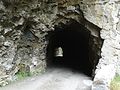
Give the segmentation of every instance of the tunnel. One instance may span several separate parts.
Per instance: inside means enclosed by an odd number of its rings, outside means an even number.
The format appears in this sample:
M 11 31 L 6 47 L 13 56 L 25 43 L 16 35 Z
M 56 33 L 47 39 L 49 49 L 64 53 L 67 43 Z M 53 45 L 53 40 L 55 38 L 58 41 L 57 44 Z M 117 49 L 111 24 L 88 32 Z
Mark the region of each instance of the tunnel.
M 47 62 L 48 66 L 65 67 L 76 70 L 85 74 L 89 76 L 93 75 L 92 74 L 92 71 L 94 67 L 93 68 L 93 63 L 91 63 L 90 58 L 90 51 L 89 51 L 91 47 L 90 48 L 89 41 L 90 43 L 91 34 L 89 30 L 82 25 L 75 21 L 73 21 L 65 25 L 63 24 L 59 25 L 61 26 L 56 26 L 54 31 L 52 31 L 48 33 L 49 41 L 47 49 Z M 61 51 L 61 52 L 59 51 L 60 49 Z M 58 56 L 57 54 L 58 52 Z M 62 54 L 59 54 L 60 53 Z

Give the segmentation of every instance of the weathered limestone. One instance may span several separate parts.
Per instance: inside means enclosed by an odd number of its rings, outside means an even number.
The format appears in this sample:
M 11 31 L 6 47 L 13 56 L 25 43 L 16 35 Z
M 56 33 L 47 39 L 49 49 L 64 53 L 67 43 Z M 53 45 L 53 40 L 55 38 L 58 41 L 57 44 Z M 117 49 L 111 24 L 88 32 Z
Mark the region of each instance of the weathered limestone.
M 103 46 L 101 52 L 102 50 L 101 56 L 101 60 L 100 58 L 99 62 L 97 66 L 96 73 L 95 79 L 94 77 L 93 88 L 91 89 L 96 90 L 107 90 L 109 89 L 109 85 L 111 80 L 115 75 L 115 73 L 120 74 L 120 70 L 119 59 L 119 50 L 120 52 L 119 45 L 120 40 L 119 29 L 119 14 L 120 4 L 119 0 L 103 0 L 105 1 L 99 0 L 90 0 L 90 2 L 87 0 L 83 0 L 83 4 L 84 3 L 81 7 L 84 13 L 85 18 L 91 22 L 98 26 L 102 29 L 101 34 L 101 36 L 104 40 Z M 111 65 L 115 66 L 113 67 L 113 69 Z M 105 69 L 106 67 L 107 69 L 107 70 Z M 100 83 L 95 83 L 98 82 Z M 100 74 L 101 73 L 103 74 Z M 104 83 L 105 82 L 107 83 Z
M 111 79 L 115 76 L 115 72 L 116 72 L 114 64 L 109 65 L 111 64 L 102 66 L 102 68 L 97 71 L 96 69 L 97 74 L 95 76 L 94 81 L 92 86 L 92 90 L 109 90 L 109 86 Z
M 95 72 L 96 76 L 95 76 L 92 89 L 95 90 L 108 90 L 109 88 L 109 84 L 111 80 L 115 75 L 116 73 L 120 75 L 120 30 L 119 32 L 120 26 L 120 1 L 118 0 L 44 0 L 46 1 L 40 0 L 35 0 L 31 3 L 26 0 L 23 1 L 15 0 L 16 2 L 9 2 L 7 0 L 4 0 L 0 1 L 0 85 L 4 85 L 9 83 L 6 83 L 11 80 L 14 80 L 14 76 L 20 69 L 19 65 L 24 64 L 25 66 L 29 66 L 31 74 L 32 72 L 33 74 L 36 70 L 41 72 L 45 70 L 46 66 L 46 49 L 48 42 L 46 39 L 47 32 L 50 31 L 54 30 L 54 26 L 59 24 L 60 23 L 66 24 L 71 19 L 73 19 L 80 23 L 84 25 L 88 28 L 95 39 L 94 43 L 97 41 L 100 36 L 104 41 L 103 46 L 100 53 L 100 51 L 99 50 L 98 56 L 102 55 L 101 56 Z M 96 46 L 92 46 L 95 48 L 99 48 L 100 50 L 102 44 L 97 42 Z M 101 34 L 99 36 L 99 34 L 100 29 L 101 30 Z

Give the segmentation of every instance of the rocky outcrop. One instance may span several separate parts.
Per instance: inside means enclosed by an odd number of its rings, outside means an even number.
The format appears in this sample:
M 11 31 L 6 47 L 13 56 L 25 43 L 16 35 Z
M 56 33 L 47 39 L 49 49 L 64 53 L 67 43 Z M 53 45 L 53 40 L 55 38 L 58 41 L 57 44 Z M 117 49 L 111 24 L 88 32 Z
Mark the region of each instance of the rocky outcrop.
M 119 4 L 120 4 L 119 0 L 103 0 L 105 1 L 97 0 L 83 0 L 83 3 L 81 7 L 84 13 L 86 19 L 90 21 L 101 28 L 101 38 L 105 39 L 104 40 L 103 46 L 101 50 L 102 51 L 101 55 L 101 59 L 100 59 L 98 64 L 97 67 L 96 71 L 96 75 L 94 79 L 93 88 L 93 90 L 99 90 L 97 89 L 104 90 L 108 90 L 109 88 L 109 84 L 111 80 L 115 75 L 115 73 L 119 74 L 120 73 L 119 71 L 120 67 L 119 62 L 119 37 L 120 39 L 119 30 L 119 26 L 118 28 L 119 22 Z M 95 83 L 98 82 L 100 83 Z
M 35 73 L 33 72 L 38 71 L 40 72 L 45 71 L 46 66 L 46 51 L 47 45 L 49 42 L 47 38 L 47 35 L 49 31 L 53 31 L 55 25 L 59 26 L 61 22 L 63 24 L 64 24 L 68 23 L 71 19 L 75 20 L 81 24 L 87 27 L 88 29 L 91 33 L 93 40 L 92 44 L 91 44 L 93 51 L 95 47 L 96 49 L 96 58 L 100 58 L 95 73 L 96 75 L 94 79 L 93 86 L 93 90 L 98 90 L 98 89 L 100 85 L 101 90 L 105 90 L 109 89 L 109 84 L 111 79 L 114 77 L 115 73 L 120 74 L 120 60 L 119 62 L 120 54 L 120 49 L 119 45 L 120 39 L 120 34 L 119 28 L 120 24 L 119 21 L 120 1 L 118 0 L 63 0 L 34 0 L 34 2 L 30 0 L 1 0 L 0 3 L 0 85 L 4 85 L 9 83 L 6 82 L 13 80 L 16 73 L 21 69 L 20 65 L 24 65 L 24 69 L 29 68 L 28 72 Z M 104 41 L 102 49 L 101 50 L 102 41 L 100 37 L 105 40 Z M 108 73 L 111 74 L 107 79 Z M 101 76 L 105 76 L 102 79 Z M 105 79 L 107 82 L 104 83 Z M 101 87 L 101 82 L 103 86 Z M 93 58 L 91 57 L 91 59 L 95 59 Z M 98 60 L 97 62 L 94 62 L 97 64 Z M 106 70 L 105 74 L 104 70 Z M 96 82 L 100 82 L 100 83 L 96 83 Z
M 29 10 L 32 10 L 32 7 L 30 8 L 27 7 L 31 5 L 29 2 L 24 2 L 25 4 L 29 3 L 28 6 L 25 5 L 24 4 L 22 9 L 22 6 L 17 6 L 11 5 L 14 3 L 12 2 L 7 2 L 10 0 L 5 0 L 5 2 L 0 1 L 0 40 L 0 65 L 1 69 L 0 74 L 0 85 L 3 86 L 6 84 L 8 84 L 8 82 L 15 79 L 14 75 L 22 68 L 22 70 L 26 70 L 31 73 L 41 72 L 45 71 L 46 65 L 45 57 L 46 51 L 45 52 L 46 45 L 45 36 L 46 34 L 45 29 L 47 32 L 47 29 L 45 25 L 40 22 L 38 17 L 34 17 L 34 15 L 31 15 Z M 24 67 L 24 68 L 21 66 L 22 64 Z M 18 2 L 13 2 L 16 3 Z M 21 5 L 22 5 L 22 4 L 18 4 Z

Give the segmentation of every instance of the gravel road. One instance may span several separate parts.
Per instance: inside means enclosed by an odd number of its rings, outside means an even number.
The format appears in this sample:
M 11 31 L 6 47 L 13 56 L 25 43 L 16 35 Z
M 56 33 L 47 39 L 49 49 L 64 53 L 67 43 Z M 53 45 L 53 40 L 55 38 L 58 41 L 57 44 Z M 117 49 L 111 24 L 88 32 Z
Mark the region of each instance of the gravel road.
M 48 70 L 48 71 L 41 75 L 33 77 L 30 77 L 24 80 L 18 81 L 6 86 L 7 87 L 4 87 L 0 88 L 0 90 L 92 90 L 90 89 L 91 87 L 92 82 L 90 78 L 90 77 L 87 76 L 81 73 L 79 73 L 75 71 L 69 69 L 61 68 L 52 68 Z

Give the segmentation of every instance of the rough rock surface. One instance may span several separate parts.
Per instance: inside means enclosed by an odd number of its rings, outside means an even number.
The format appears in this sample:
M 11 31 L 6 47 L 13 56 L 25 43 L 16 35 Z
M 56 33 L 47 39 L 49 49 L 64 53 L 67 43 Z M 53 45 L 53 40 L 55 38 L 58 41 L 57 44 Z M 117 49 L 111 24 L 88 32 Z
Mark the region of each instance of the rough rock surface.
M 92 29 L 91 34 L 96 37 L 99 37 L 99 31 L 96 31 L 97 28 L 94 25 L 98 26 L 100 31 L 101 28 L 101 33 L 100 35 L 102 39 L 104 39 L 103 47 L 102 48 L 101 59 L 100 59 L 95 73 L 96 75 L 94 81 L 99 80 L 98 81 L 102 79 L 99 75 L 99 71 L 101 72 L 103 69 L 103 74 L 107 75 L 104 71 L 103 67 L 106 67 L 112 64 L 114 67 L 114 69 L 110 69 L 111 71 L 109 72 L 113 72 L 109 79 L 110 80 L 113 78 L 115 73 L 120 74 L 120 33 L 119 29 L 120 23 L 120 1 L 118 0 L 64 0 L 34 0 L 34 2 L 30 0 L 31 1 L 25 0 L 1 0 L 0 3 L 0 84 L 3 85 L 7 84 L 8 81 L 13 80 L 14 80 L 14 75 L 20 70 L 21 64 L 25 66 L 24 70 L 27 67 L 29 67 L 29 72 L 35 73 L 33 72 L 38 71 L 40 72 L 45 70 L 46 66 L 46 49 L 48 41 L 46 39 L 47 32 L 50 31 L 54 30 L 54 25 L 59 25 L 60 21 L 61 22 L 65 24 L 70 20 L 68 19 L 73 19 L 80 23 L 85 25 L 90 31 Z M 97 44 L 94 48 L 100 48 L 101 44 Z M 109 83 L 110 81 L 104 85 L 108 85 L 107 90 L 109 87 Z M 86 20 L 83 19 L 84 16 Z M 89 21 L 89 23 L 84 21 Z M 90 22 L 94 23 L 92 24 L 92 26 Z M 96 83 L 94 87 L 98 86 L 96 85 Z M 100 55 L 100 52 L 97 53 Z
M 96 87 L 92 89 L 95 90 L 109 90 L 109 86 L 110 80 L 114 77 L 116 73 L 119 74 L 120 74 L 120 59 L 119 61 L 120 55 L 120 51 L 119 47 L 120 37 L 119 25 L 120 19 L 119 15 L 120 9 L 120 1 L 118 0 L 87 0 L 83 0 L 83 4 L 81 5 L 81 9 L 83 10 L 85 18 L 91 22 L 98 26 L 102 29 L 101 32 L 101 38 L 105 39 L 104 40 L 103 46 L 101 50 L 102 51 L 101 55 L 101 59 L 100 59 L 98 64 L 97 66 L 96 73 L 96 77 L 95 75 L 94 81 L 96 84 L 93 83 L 93 86 Z M 100 73 L 101 71 L 104 75 L 104 79 L 106 80 L 102 80 L 102 76 Z M 105 68 L 109 68 L 108 69 L 106 72 Z M 97 81 L 99 82 L 100 80 L 100 83 L 96 83 Z M 108 81 L 105 83 L 103 82 Z M 102 85 L 104 86 L 99 86 Z M 112 65 L 114 66 L 111 66 Z M 109 67 L 110 66 L 112 67 Z M 101 84 L 102 83 L 104 84 Z

